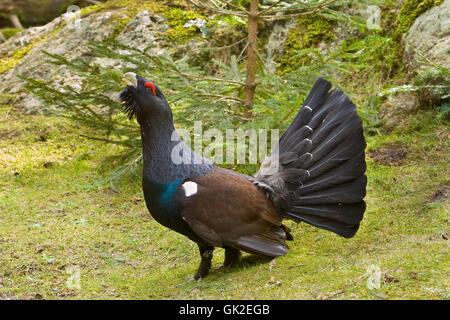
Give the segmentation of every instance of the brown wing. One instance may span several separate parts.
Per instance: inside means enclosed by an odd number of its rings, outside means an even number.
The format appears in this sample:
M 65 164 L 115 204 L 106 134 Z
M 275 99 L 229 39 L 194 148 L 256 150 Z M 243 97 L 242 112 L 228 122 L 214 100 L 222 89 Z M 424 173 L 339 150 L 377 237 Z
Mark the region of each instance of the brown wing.
M 244 177 L 225 169 L 217 168 L 210 173 L 202 177 L 188 180 L 197 183 L 197 190 L 195 194 L 187 197 L 182 213 L 183 217 L 196 234 L 214 246 L 227 246 L 253 253 L 270 256 L 277 256 L 285 254 L 287 250 L 285 245 L 286 235 L 281 225 L 281 218 L 263 192 Z

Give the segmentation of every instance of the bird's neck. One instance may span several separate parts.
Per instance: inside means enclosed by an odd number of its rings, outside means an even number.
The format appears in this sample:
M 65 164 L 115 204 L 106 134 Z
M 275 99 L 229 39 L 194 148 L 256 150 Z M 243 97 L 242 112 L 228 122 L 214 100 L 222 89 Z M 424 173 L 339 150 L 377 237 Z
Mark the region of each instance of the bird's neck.
M 175 128 L 171 119 L 165 119 L 166 121 L 159 119 L 147 119 L 140 121 L 143 150 L 143 159 L 144 165 L 143 178 L 154 183 L 164 184 L 171 183 L 178 180 L 201 176 L 212 171 L 214 165 L 208 160 L 196 154 L 182 141 Z M 183 155 L 183 151 L 185 155 L 184 161 L 179 157 Z M 191 160 L 200 157 L 202 161 Z

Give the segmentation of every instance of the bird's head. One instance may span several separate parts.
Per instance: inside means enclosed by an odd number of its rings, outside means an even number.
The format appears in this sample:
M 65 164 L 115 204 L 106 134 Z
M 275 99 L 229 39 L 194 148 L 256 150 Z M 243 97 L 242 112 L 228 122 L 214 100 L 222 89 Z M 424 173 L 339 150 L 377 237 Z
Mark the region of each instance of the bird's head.
M 142 120 L 151 118 L 156 119 L 166 116 L 171 115 L 171 110 L 169 105 L 162 92 L 154 82 L 146 79 L 132 72 L 129 72 L 124 75 L 123 79 L 128 86 L 120 93 L 120 99 L 123 103 L 125 109 L 124 111 L 131 119 L 135 114 L 139 122 Z

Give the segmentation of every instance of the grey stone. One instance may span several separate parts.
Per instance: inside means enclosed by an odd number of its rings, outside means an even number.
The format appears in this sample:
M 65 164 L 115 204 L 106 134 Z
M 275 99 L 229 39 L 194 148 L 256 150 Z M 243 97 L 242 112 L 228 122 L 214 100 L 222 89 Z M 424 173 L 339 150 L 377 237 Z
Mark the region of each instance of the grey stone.
M 391 97 L 382 105 L 381 110 L 381 117 L 384 121 L 384 126 L 387 130 L 391 130 L 397 127 L 406 125 L 409 115 L 411 114 L 418 108 L 419 104 L 418 98 L 415 92 L 400 92 L 395 95 Z
M 421 63 L 424 57 L 435 63 L 448 67 L 450 66 L 450 0 L 445 0 L 442 4 L 427 11 L 417 18 L 404 38 L 405 52 L 405 64 L 409 71 L 417 71 L 418 68 L 427 68 L 426 64 Z
M 7 57 L 27 45 L 33 44 L 32 49 L 12 68 L 0 74 L 0 94 L 15 95 L 15 105 L 22 108 L 27 112 L 35 112 L 44 107 L 44 103 L 36 97 L 32 97 L 24 88 L 26 82 L 17 77 L 21 75 L 51 83 L 58 89 L 69 86 L 76 90 L 81 90 L 81 78 L 71 73 L 66 66 L 56 66 L 48 62 L 50 58 L 41 51 L 44 50 L 50 53 L 60 55 L 69 60 L 81 58 L 90 63 L 97 63 L 110 68 L 119 68 L 124 67 L 123 62 L 114 59 L 94 57 L 90 55 L 89 42 L 100 42 L 112 36 L 119 20 L 126 17 L 123 9 L 93 13 L 81 18 L 71 13 L 64 14 L 44 26 L 27 29 L 15 35 L 0 45 L 0 57 Z M 142 50 L 149 48 L 150 52 L 159 53 L 164 52 L 163 45 L 164 39 L 159 35 L 168 28 L 163 19 L 148 11 L 142 11 L 135 16 L 123 29 L 115 40 L 125 45 Z M 126 55 L 127 50 L 121 52 Z M 113 97 L 115 93 L 108 93 Z

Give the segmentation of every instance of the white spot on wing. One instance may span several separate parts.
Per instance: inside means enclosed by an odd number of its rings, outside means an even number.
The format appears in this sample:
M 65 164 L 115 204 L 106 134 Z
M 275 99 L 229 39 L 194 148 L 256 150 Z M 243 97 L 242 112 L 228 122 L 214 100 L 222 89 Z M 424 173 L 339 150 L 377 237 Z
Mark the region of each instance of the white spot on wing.
M 183 183 L 183 185 L 182 185 L 184 189 L 186 197 L 189 197 L 197 193 L 197 185 L 196 183 L 191 181 L 186 181 L 188 182 Z

